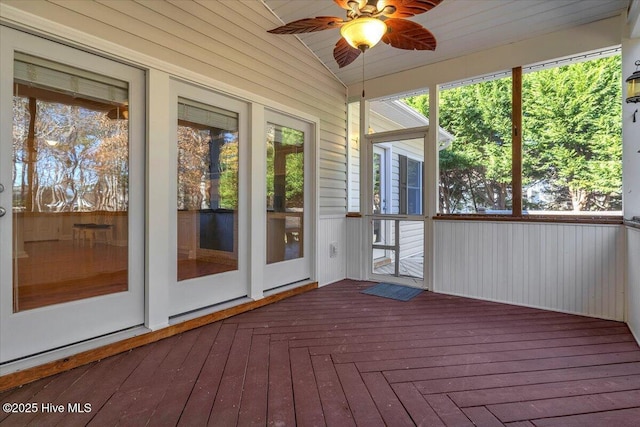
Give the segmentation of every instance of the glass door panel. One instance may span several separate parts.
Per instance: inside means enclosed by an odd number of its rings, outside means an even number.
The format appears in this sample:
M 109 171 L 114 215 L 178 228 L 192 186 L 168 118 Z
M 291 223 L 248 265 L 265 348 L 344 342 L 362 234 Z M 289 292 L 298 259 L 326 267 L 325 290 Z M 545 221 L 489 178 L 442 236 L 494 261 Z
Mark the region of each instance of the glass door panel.
M 311 278 L 310 211 L 312 191 L 310 186 L 311 166 L 310 156 L 312 127 L 308 122 L 266 110 L 266 139 L 265 144 L 266 162 L 266 262 L 264 278 L 265 290 Z
M 267 129 L 267 239 L 267 264 L 300 258 L 304 257 L 304 133 L 298 130 L 268 122 Z
M 248 148 L 248 105 L 242 101 L 184 82 L 171 80 L 171 114 L 174 119 L 172 132 L 174 136 L 173 159 L 175 165 L 171 179 L 175 184 L 173 191 L 176 209 L 171 220 L 175 225 L 172 235 L 175 258 L 174 281 L 169 284 L 170 315 L 179 315 L 246 296 L 248 292 L 248 262 L 249 240 L 247 223 L 249 192 L 247 170 Z
M 13 121 L 13 173 L 12 186 L 13 212 L 14 308 L 15 312 L 128 290 L 128 251 L 129 149 L 128 84 L 124 82 L 31 56 L 17 53 L 14 66 Z M 69 93 L 73 81 L 79 87 L 73 95 Z M 97 99 L 97 92 L 103 92 L 103 99 Z
M 178 256 L 177 275 L 178 281 L 236 270 L 238 266 L 238 168 L 239 164 L 238 149 L 238 113 L 211 107 L 179 97 L 178 110 L 178 173 L 177 180 Z

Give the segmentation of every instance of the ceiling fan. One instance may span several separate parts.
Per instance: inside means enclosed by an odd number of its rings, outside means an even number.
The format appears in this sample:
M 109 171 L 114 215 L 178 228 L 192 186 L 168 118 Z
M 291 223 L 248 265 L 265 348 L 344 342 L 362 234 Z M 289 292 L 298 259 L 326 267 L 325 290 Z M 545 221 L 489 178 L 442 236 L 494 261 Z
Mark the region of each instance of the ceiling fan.
M 297 20 L 268 31 L 274 34 L 298 34 L 340 28 L 342 36 L 335 46 L 333 51 L 334 57 L 340 68 L 349 65 L 364 51 L 372 47 L 380 40 L 396 48 L 411 50 L 436 50 L 436 39 L 430 31 L 415 22 L 404 19 L 426 12 L 440 4 L 443 0 L 333 0 L 336 4 L 347 11 L 347 18 L 343 19 L 336 17 L 324 16 Z

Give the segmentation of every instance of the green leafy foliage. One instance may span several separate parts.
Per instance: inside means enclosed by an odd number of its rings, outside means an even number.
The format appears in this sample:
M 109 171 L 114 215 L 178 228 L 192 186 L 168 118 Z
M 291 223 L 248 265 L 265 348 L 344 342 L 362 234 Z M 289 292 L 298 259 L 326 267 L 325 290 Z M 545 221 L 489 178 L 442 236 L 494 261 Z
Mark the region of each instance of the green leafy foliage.
M 523 75 L 523 189 L 525 209 L 591 211 L 619 210 L 621 206 L 622 149 L 621 134 L 621 59 L 619 55 L 534 72 Z M 455 139 L 448 148 L 440 152 L 440 210 L 444 213 L 477 212 L 483 209 L 510 210 L 512 201 L 511 118 L 511 78 L 503 78 L 440 91 L 439 126 L 454 135 Z M 406 103 L 428 117 L 428 97 L 422 95 L 405 99 Z

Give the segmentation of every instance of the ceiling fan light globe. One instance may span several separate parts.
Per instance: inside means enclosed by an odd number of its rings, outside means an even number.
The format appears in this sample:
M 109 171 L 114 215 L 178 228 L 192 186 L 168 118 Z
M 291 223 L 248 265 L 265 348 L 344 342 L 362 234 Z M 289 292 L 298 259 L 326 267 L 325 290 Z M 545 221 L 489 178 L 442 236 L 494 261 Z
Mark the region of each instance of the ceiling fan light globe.
M 369 17 L 361 17 L 352 20 L 342 26 L 340 30 L 341 34 L 352 47 L 359 49 L 363 51 L 372 47 L 379 42 L 387 30 L 386 24 L 380 19 Z

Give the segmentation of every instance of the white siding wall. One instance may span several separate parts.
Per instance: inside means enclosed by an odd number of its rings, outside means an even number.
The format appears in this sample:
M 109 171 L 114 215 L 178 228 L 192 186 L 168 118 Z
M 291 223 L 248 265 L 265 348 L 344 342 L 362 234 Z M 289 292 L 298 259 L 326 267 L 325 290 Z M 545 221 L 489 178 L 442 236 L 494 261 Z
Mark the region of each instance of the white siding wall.
M 625 254 L 624 227 L 617 225 L 594 225 L 461 221 L 435 221 L 435 291 L 445 293 L 460 295 L 616 320 L 624 321 L 624 260 Z
M 627 252 L 628 256 L 627 269 L 627 293 L 626 297 L 627 303 L 627 322 L 638 343 L 640 343 L 640 229 L 627 227 Z
M 346 258 L 347 246 L 347 218 L 344 215 L 340 216 L 321 217 L 318 227 L 318 279 L 319 287 L 343 279 L 347 276 Z M 331 256 L 331 245 L 335 246 L 335 256 Z
M 364 278 L 364 267 L 367 262 L 367 253 L 363 250 L 363 246 L 362 242 L 365 237 L 362 231 L 362 227 L 365 222 L 364 218 L 356 217 L 352 218 L 347 218 L 346 227 L 346 277 L 350 279 L 360 280 Z

